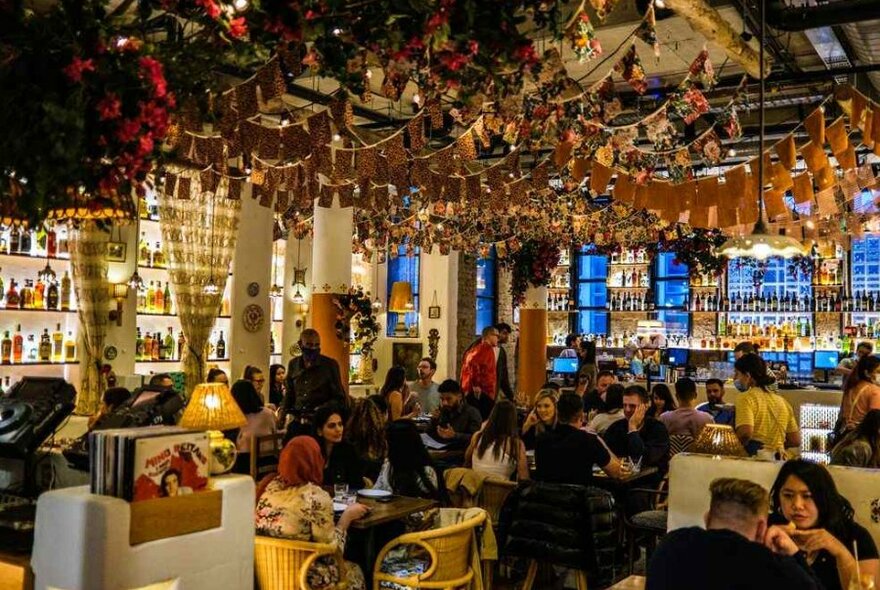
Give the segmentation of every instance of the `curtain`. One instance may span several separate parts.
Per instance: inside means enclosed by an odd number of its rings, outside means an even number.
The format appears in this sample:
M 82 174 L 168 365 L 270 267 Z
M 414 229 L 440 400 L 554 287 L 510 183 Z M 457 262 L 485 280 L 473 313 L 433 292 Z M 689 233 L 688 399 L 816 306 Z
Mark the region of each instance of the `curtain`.
M 173 182 L 166 181 L 159 195 L 159 214 L 164 253 L 168 262 L 170 280 L 181 326 L 186 342 L 181 361 L 186 381 L 187 398 L 197 384 L 204 382 L 208 340 L 219 312 L 233 254 L 241 207 L 239 200 L 228 199 L 229 181 L 224 177 L 218 178 L 210 171 L 174 167 L 168 170 L 168 178 L 174 178 Z M 218 288 L 215 294 L 204 293 L 204 287 L 211 279 Z
M 109 233 L 99 228 L 95 221 L 85 221 L 70 229 L 69 244 L 71 263 L 72 282 L 76 299 L 79 320 L 82 331 L 80 357 L 80 384 L 76 401 L 76 413 L 82 415 L 93 415 L 98 409 L 105 385 L 101 367 L 101 362 L 109 317 L 110 288 L 108 278 L 108 251 Z

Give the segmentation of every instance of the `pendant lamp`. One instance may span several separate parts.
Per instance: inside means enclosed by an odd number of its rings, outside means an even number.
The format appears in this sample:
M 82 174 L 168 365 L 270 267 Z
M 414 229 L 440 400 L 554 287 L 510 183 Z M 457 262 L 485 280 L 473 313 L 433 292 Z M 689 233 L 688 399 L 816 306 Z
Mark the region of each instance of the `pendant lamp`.
M 727 258 L 748 257 L 763 260 L 772 257 L 792 258 L 805 255 L 804 247 L 798 240 L 786 235 L 774 235 L 769 233 L 764 220 L 764 164 L 765 130 L 765 89 L 764 60 L 766 25 L 766 0 L 760 0 L 761 16 L 759 61 L 761 72 L 759 91 L 759 121 L 758 204 L 759 219 L 750 234 L 731 238 L 722 245 L 718 252 Z

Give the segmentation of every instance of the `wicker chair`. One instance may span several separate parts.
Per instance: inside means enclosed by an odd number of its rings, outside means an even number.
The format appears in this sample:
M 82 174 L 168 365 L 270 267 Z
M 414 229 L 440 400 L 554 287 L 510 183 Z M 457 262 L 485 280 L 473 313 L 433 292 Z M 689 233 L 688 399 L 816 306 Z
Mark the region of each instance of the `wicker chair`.
M 505 480 L 490 478 L 484 481 L 481 491 L 478 497 L 478 506 L 486 511 L 493 526 L 497 526 L 500 515 L 501 509 L 508 496 L 517 486 L 516 482 Z
M 264 476 L 272 472 L 277 471 L 278 461 L 280 454 L 285 433 L 279 432 L 277 433 L 261 436 L 252 436 L 250 442 L 250 466 L 249 471 L 254 480 L 258 482 Z
M 309 567 L 321 556 L 332 556 L 338 561 L 339 569 L 343 571 L 343 559 L 336 546 L 332 544 L 317 543 L 260 536 L 255 536 L 255 573 L 258 590 L 309 590 L 306 577 Z M 341 590 L 344 584 L 340 583 L 337 587 Z
M 379 590 L 383 582 L 389 582 L 410 588 L 437 589 L 457 588 L 474 586 L 478 590 L 482 588 L 482 579 L 479 561 L 476 557 L 475 530 L 486 521 L 487 516 L 485 510 L 476 515 L 458 524 L 425 531 L 404 534 L 386 544 L 379 554 L 374 566 L 373 581 L 373 590 Z M 390 551 L 403 545 L 416 545 L 424 549 L 429 555 L 430 565 L 423 574 L 402 578 L 381 571 L 381 565 Z

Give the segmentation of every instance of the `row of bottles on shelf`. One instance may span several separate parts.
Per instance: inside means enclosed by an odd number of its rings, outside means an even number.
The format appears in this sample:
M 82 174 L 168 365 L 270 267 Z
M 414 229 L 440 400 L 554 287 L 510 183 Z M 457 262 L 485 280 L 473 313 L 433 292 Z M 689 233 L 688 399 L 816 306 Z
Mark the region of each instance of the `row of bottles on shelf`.
M 632 270 L 626 269 L 619 269 L 608 275 L 607 286 L 612 287 L 637 288 L 646 288 L 650 286 L 650 277 L 649 272 L 634 268 Z
M 151 333 L 138 327 L 136 339 L 135 356 L 136 362 L 164 361 L 181 361 L 186 339 L 181 329 L 175 339 L 173 327 L 168 327 L 164 338 L 160 332 Z M 207 351 L 209 360 L 226 360 L 226 342 L 224 338 L 224 332 L 220 331 L 218 337 L 214 332 L 208 341 Z
M 880 321 L 875 318 L 871 319 L 868 319 L 867 323 L 862 323 L 852 326 L 847 326 L 844 333 L 848 333 L 856 337 L 872 339 L 880 338 Z
M 791 318 L 777 323 L 766 323 L 761 326 L 757 321 L 753 322 L 748 319 L 737 321 L 729 320 L 722 315 L 718 324 L 718 336 L 731 336 L 737 338 L 749 338 L 761 336 L 769 338 L 786 337 L 810 337 L 813 333 L 813 328 L 810 319 L 806 317 Z
M 710 350 L 732 351 L 739 342 L 749 341 L 759 346 L 762 351 L 771 352 L 789 351 L 794 352 L 808 352 L 818 350 L 838 350 L 845 354 L 848 350 L 843 340 L 832 336 L 820 336 L 800 337 L 779 334 L 775 336 L 756 335 L 751 337 L 744 337 L 712 335 L 698 337 L 680 333 L 668 333 L 666 337 L 666 348 L 682 348 Z M 582 339 L 596 342 L 596 348 L 622 348 L 633 345 L 634 339 L 628 331 L 615 335 L 597 334 L 582 335 Z M 850 339 L 849 348 L 855 349 L 856 344 L 855 339 Z M 876 344 L 880 348 L 880 340 Z
M 144 285 L 138 290 L 137 297 L 137 312 L 140 313 L 174 315 L 173 300 L 171 295 L 169 283 L 166 281 L 163 290 L 161 281 L 150 281 L 148 285 Z
M 57 232 L 54 227 L 47 227 L 42 225 L 36 230 L 30 229 L 16 225 L 0 227 L 0 254 L 24 255 L 41 257 L 46 256 L 53 257 L 69 254 L 68 233 L 66 227 L 60 226 Z
M 649 256 L 647 252 L 643 247 L 638 249 L 630 249 L 620 252 L 613 252 L 610 257 L 610 264 L 645 264 L 649 262 Z
M 620 292 L 610 293 L 607 299 L 606 308 L 610 311 L 653 311 L 655 306 L 652 292 L 649 290 L 639 292 Z
M 72 332 L 69 331 L 65 341 L 60 322 L 51 336 L 48 328 L 44 328 L 42 335 L 35 333 L 24 334 L 19 323 L 13 335 L 8 329 L 4 333 L 3 339 L 0 343 L 0 363 L 5 364 L 52 363 L 73 362 L 76 358 L 76 345 Z
M 812 275 L 812 284 L 815 286 L 842 286 L 843 281 L 841 274 L 841 261 L 833 260 L 824 260 L 818 263 L 814 268 Z
M 157 268 L 167 268 L 166 260 L 159 241 L 155 242 L 155 248 L 151 248 L 149 243 L 146 238 L 146 232 L 142 232 L 139 242 L 138 249 L 138 266 Z
M 548 311 L 570 311 L 574 309 L 574 301 L 569 298 L 568 294 L 564 293 L 551 293 L 548 295 L 547 308 Z
M 9 279 L 8 290 L 1 276 L 0 279 L 0 306 L 9 309 L 47 310 L 60 310 L 65 311 L 71 308 L 72 283 L 67 271 L 65 271 L 60 281 L 54 280 L 45 280 L 42 276 L 38 275 L 36 282 L 32 279 L 24 279 L 24 286 L 19 289 L 19 283 L 13 278 Z
M 549 286 L 552 288 L 567 289 L 571 289 L 571 277 L 569 272 L 559 272 L 554 274 Z
M 833 290 L 827 291 L 819 290 L 812 296 L 798 296 L 792 293 L 784 293 L 781 297 L 778 293 L 743 296 L 739 294 L 732 298 L 721 297 L 713 293 L 695 293 L 689 302 L 688 307 L 691 311 L 775 312 L 865 312 L 880 311 L 880 294 L 872 292 L 858 292 L 851 296 L 847 294 L 840 296 Z
M 694 272 L 691 273 L 689 283 L 691 287 L 718 287 L 719 282 L 718 280 L 718 276 L 707 272 L 700 273 Z
M 159 217 L 158 210 L 158 202 L 155 200 L 149 200 L 145 197 L 140 195 L 138 202 L 139 202 L 138 213 L 140 218 L 158 221 Z

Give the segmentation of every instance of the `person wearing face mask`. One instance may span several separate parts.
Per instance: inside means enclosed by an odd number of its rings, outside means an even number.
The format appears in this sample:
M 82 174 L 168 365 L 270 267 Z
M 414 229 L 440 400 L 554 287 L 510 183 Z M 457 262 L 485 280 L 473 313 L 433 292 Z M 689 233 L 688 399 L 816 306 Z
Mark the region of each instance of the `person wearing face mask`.
M 736 399 L 735 408 L 736 434 L 750 455 L 756 455 L 759 449 L 763 449 L 780 456 L 784 454 L 785 447 L 800 447 L 800 432 L 791 407 L 787 400 L 767 388 L 771 378 L 767 374 L 765 362 L 756 354 L 747 354 L 735 361 L 735 376 L 734 385 L 742 394 Z
M 860 360 L 871 355 L 873 352 L 873 343 L 866 341 L 858 343 L 854 356 L 842 359 L 835 370 L 836 373 L 843 376 L 846 381 L 856 367 Z
M 286 392 L 283 405 L 283 415 L 292 417 L 291 427 L 296 431 L 287 433 L 291 436 L 307 431 L 315 411 L 319 406 L 332 402 L 345 407 L 347 399 L 340 375 L 339 365 L 334 359 L 320 354 L 320 335 L 315 329 L 307 328 L 301 333 L 299 344 L 303 354 L 290 360 L 288 367 Z
M 840 420 L 844 426 L 843 433 L 845 434 L 856 429 L 870 410 L 880 409 L 880 366 L 880 359 L 869 355 L 861 358 L 850 373 L 844 386 L 844 393 L 841 401 Z

